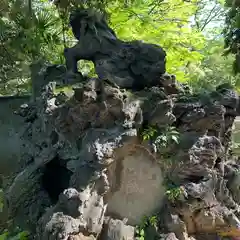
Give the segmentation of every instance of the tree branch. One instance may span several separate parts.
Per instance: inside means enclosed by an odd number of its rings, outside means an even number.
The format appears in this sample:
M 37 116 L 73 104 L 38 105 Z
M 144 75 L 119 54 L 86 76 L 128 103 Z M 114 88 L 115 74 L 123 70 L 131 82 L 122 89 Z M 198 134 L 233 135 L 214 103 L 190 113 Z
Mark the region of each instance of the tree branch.
M 218 16 L 222 9 L 220 8 L 219 8 L 217 3 L 216 3 L 209 13 L 205 21 L 200 29 L 200 31 L 203 31 L 208 24 L 216 17 Z M 216 13 L 212 16 L 212 15 L 216 9 L 218 7 L 218 9 Z

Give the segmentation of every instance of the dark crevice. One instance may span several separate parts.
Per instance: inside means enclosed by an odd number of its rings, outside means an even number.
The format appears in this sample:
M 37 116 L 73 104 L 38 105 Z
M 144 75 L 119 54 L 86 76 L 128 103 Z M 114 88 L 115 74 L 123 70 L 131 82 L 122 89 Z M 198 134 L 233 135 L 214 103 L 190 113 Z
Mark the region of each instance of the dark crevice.
M 181 119 L 182 119 L 182 116 L 181 116 L 179 117 L 178 117 L 174 123 L 174 125 L 173 126 L 177 128 L 179 128 L 183 123 Z
M 235 110 L 233 108 L 231 112 L 226 112 L 228 113 L 224 114 L 224 119 L 229 118 L 236 118 L 234 117 L 238 116 L 237 112 L 233 111 Z
M 53 145 L 57 143 L 59 139 L 58 134 L 54 131 L 53 131 L 50 136 L 51 140 L 51 142 Z
M 138 132 L 140 138 L 142 132 L 149 127 L 149 123 L 148 119 L 147 121 L 148 117 L 146 113 L 144 114 L 143 115 L 143 119 L 144 119 L 142 124 L 141 127 Z
M 43 189 L 47 192 L 53 204 L 55 204 L 58 200 L 59 194 L 69 187 L 69 183 L 72 172 L 69 170 L 64 166 L 62 166 L 61 161 L 62 160 L 57 157 L 56 157 L 44 166 L 43 175 L 41 180 Z
M 215 162 L 214 168 L 219 168 L 219 166 L 221 163 L 222 159 L 221 158 L 217 158 Z
M 189 175 L 185 178 L 185 181 L 190 182 L 197 183 L 195 184 L 199 183 L 204 180 L 204 176 Z

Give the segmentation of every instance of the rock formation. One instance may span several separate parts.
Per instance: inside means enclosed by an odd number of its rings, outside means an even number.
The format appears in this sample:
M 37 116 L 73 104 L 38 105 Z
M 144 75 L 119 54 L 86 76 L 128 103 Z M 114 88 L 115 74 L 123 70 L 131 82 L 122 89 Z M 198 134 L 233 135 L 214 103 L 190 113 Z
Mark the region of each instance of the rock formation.
M 62 93 L 54 95 L 54 83 L 49 83 L 43 90 L 37 101 L 22 106 L 18 113 L 24 118 L 26 123 L 23 130 L 24 146 L 18 172 L 6 188 L 7 201 L 10 216 L 20 225 L 24 223 L 32 229 L 36 229 L 35 234 L 41 239 L 94 239 L 98 237 L 105 239 L 134 239 L 134 226 L 140 224 L 143 216 L 160 212 L 159 233 L 165 239 L 198 239 L 205 234 L 216 234 L 217 229 L 230 226 L 237 227 L 239 223 L 239 195 L 238 166 L 228 153 L 229 147 L 229 138 L 237 104 L 237 95 L 232 89 L 220 88 L 208 96 L 191 96 L 169 95 L 161 88 L 155 87 L 131 93 L 103 82 L 104 92 L 98 91 L 99 79 L 94 79 L 75 87 L 73 96 L 69 98 Z M 169 167 L 166 157 L 162 154 L 154 152 L 151 143 L 142 142 L 138 133 L 145 124 L 161 128 L 171 125 L 176 127 L 180 134 L 179 144 L 171 143 L 167 150 L 172 162 Z M 168 187 L 164 182 L 166 178 L 176 186 L 181 186 L 182 196 L 173 202 L 168 200 L 165 193 Z M 123 222 L 126 217 L 130 226 Z M 102 102 L 101 94 L 105 95 Z
M 64 52 L 66 60 L 66 64 L 68 71 L 67 82 L 71 81 L 72 77 L 77 74 L 81 76 L 77 68 L 77 61 L 81 60 L 88 60 L 93 61 L 97 75 L 98 75 L 99 79 L 107 79 L 115 83 L 122 88 L 137 89 L 142 89 L 147 86 L 150 87 L 161 83 L 160 79 L 161 75 L 165 73 L 165 62 L 166 52 L 158 45 L 144 43 L 140 41 L 124 42 L 117 37 L 113 30 L 109 27 L 101 14 L 89 10 L 77 9 L 70 15 L 70 22 L 74 35 L 79 42 L 73 48 L 66 48 Z
M 147 83 L 144 89 L 136 91 L 129 91 L 119 87 L 113 76 L 113 83 L 102 79 L 91 79 L 73 86 L 73 96 L 67 96 L 64 92 L 56 93 L 54 80 L 45 85 L 36 100 L 22 106 L 17 113 L 25 119 L 22 134 L 23 142 L 21 160 L 17 171 L 5 184 L 6 199 L 5 205 L 8 209 L 9 217 L 22 227 L 30 229 L 34 239 L 45 240 L 49 239 L 80 240 L 97 239 L 106 240 L 142 239 L 144 233 L 145 239 L 186 240 L 209 240 L 221 235 L 234 236 L 240 226 L 239 167 L 237 160 L 230 153 L 231 130 L 238 104 L 238 96 L 234 90 L 224 85 L 220 86 L 213 93 L 194 95 L 189 93 L 187 89 L 180 91 L 174 77 L 163 72 L 159 84 L 152 86 Z M 150 126 L 157 130 L 159 138 L 155 142 L 150 138 L 142 139 L 143 132 Z M 45 82 L 49 72 L 46 67 L 40 75 Z M 178 137 L 169 135 L 167 130 L 178 133 Z M 148 216 L 143 225 L 143 216 Z

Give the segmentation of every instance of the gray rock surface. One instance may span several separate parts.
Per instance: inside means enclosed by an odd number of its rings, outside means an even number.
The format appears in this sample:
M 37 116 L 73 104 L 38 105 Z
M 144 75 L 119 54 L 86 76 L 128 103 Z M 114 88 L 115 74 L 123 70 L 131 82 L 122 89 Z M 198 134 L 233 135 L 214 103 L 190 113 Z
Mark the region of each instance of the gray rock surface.
M 103 41 L 103 52 L 111 45 L 112 54 L 106 53 L 106 57 L 95 55 L 99 45 L 90 30 L 84 33 L 81 45 L 65 51 L 68 73 L 75 69 L 76 63 L 73 59 L 72 51 L 79 54 L 80 58 L 95 56 L 95 67 L 100 77 L 83 82 L 72 87 L 73 94 L 69 96 L 63 92 L 59 93 L 55 91 L 56 84 L 54 76 L 49 75 L 58 66 L 51 66 L 37 75 L 44 81 L 39 84 L 41 91 L 35 101 L 22 105 L 17 113 L 25 120 L 20 134 L 23 141 L 21 154 L 17 169 L 12 175 L 4 188 L 10 218 L 23 228 L 29 228 L 36 239 L 42 240 L 97 239 L 133 239 L 134 227 L 144 225 L 143 229 L 151 229 L 154 237 L 147 239 L 189 240 L 212 239 L 226 231 L 235 231 L 240 227 L 239 200 L 239 161 L 231 155 L 230 146 L 232 125 L 236 116 L 236 109 L 238 105 L 238 97 L 235 91 L 224 85 L 219 86 L 216 91 L 194 95 L 188 90 L 184 92 L 173 75 L 165 73 L 165 55 L 160 47 L 139 42 L 125 43 L 117 39 L 112 30 L 105 25 L 99 33 Z M 157 131 L 160 148 L 152 138 L 143 141 L 141 133 L 149 125 Z M 169 138 L 172 129 L 176 129 L 180 139 Z M 76 19 L 82 22 L 86 16 L 78 12 Z M 133 68 L 135 76 L 130 75 L 125 69 L 129 66 Z M 93 47 L 83 51 L 84 41 Z M 150 217 L 143 224 L 141 219 L 145 216 Z M 118 86 L 140 91 L 128 91 Z M 72 26 L 76 36 L 80 36 Z M 105 81 L 106 73 L 110 80 Z M 139 85 L 134 85 L 137 78 Z M 122 65 L 118 64 L 123 57 Z M 59 81 L 64 82 L 65 76 Z M 151 219 L 152 214 L 157 218 Z
M 210 232 L 225 226 L 236 227 L 239 223 L 239 195 L 236 190 L 238 165 L 234 164 L 234 160 L 229 161 L 227 132 L 231 131 L 231 124 L 235 117 L 236 101 L 227 98 L 235 97 L 234 93 L 216 94 L 216 99 L 210 95 L 210 101 L 190 96 L 187 102 L 181 97 L 170 95 L 160 88 L 155 87 L 132 94 L 104 82 L 101 94 L 105 96 L 99 101 L 99 79 L 93 79 L 89 82 L 74 87 L 75 94 L 70 98 L 62 94 L 54 94 L 55 84 L 51 82 L 42 89 L 41 96 L 33 103 L 23 105 L 17 113 L 26 119 L 22 137 L 25 139 L 19 169 L 6 189 L 6 193 L 10 216 L 23 225 L 22 219 L 27 219 L 26 225 L 36 228 L 36 235 L 40 239 L 72 239 L 96 238 L 102 234 L 105 216 L 115 217 L 103 229 L 107 229 L 107 239 L 124 239 L 129 233 L 132 237 L 133 226 L 141 223 L 142 216 L 151 214 L 164 206 L 166 186 L 163 181 L 166 177 L 175 184 L 180 184 L 184 194 L 174 202 L 168 201 L 164 214 L 160 215 L 169 234 L 164 239 L 191 239 L 196 232 Z M 180 133 L 179 144 L 172 143 L 165 151 L 169 151 L 176 160 L 173 165 L 166 165 L 166 161 L 161 153 L 153 153 L 151 146 L 141 141 L 138 135 L 141 127 L 146 122 L 162 127 L 174 123 Z M 126 226 L 120 221 L 127 217 L 132 226 Z
M 116 34 L 114 32 L 107 24 L 102 16 L 96 16 L 99 14 L 92 14 L 90 10 L 77 9 L 70 15 L 70 23 L 74 35 L 79 41 L 73 48 L 66 48 L 64 52 L 68 74 L 67 80 L 72 79 L 78 73 L 77 62 L 82 59 L 93 61 L 97 75 L 98 75 L 99 79 L 105 80 L 107 79 L 124 88 L 135 89 L 137 90 L 153 86 L 157 84 L 162 85 L 162 82 L 167 82 L 166 84 L 172 88 L 175 82 L 170 75 L 167 80 L 162 76 L 165 72 L 166 53 L 160 46 L 153 44 L 149 44 L 139 41 L 125 42 L 117 38 Z
M 111 219 L 110 218 L 106 224 L 103 235 L 103 240 L 134 240 L 135 232 L 134 227 L 127 225 L 125 225 L 123 221 L 119 220 Z

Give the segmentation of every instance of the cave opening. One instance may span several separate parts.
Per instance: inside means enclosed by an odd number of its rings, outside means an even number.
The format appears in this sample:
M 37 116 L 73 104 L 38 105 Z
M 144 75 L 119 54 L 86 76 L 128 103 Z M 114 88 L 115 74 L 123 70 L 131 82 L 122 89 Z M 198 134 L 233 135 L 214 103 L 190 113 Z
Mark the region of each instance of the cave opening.
M 60 158 L 57 156 L 54 158 L 48 163 L 44 166 L 43 175 L 41 181 L 42 186 L 45 191 L 47 192 L 52 203 L 55 204 L 58 200 L 59 195 L 66 189 L 69 187 L 70 177 L 71 179 L 72 172 L 65 167 L 62 163 Z

